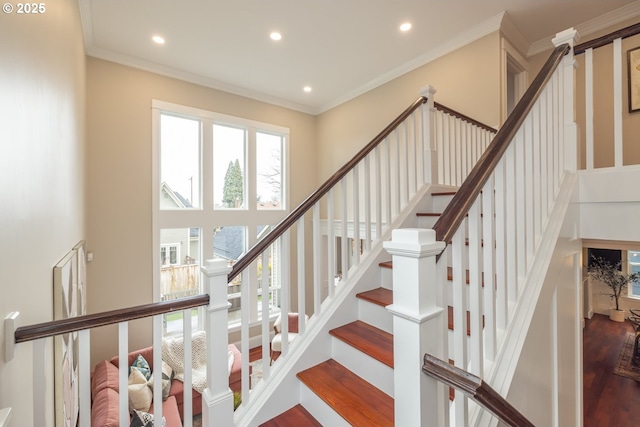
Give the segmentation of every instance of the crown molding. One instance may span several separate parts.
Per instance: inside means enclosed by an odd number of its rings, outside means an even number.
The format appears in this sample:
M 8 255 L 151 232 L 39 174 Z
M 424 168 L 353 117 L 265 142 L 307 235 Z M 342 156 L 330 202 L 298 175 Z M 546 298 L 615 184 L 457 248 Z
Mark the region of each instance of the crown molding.
M 79 0 L 79 8 L 80 16 L 85 48 L 85 50 L 90 47 L 94 44 L 93 30 L 92 9 L 90 0 Z
M 422 66 L 436 59 L 454 51 L 489 34 L 500 30 L 501 24 L 505 13 L 501 12 L 493 17 L 486 20 L 482 23 L 471 28 L 453 39 L 450 40 L 404 64 L 388 72 L 358 88 L 331 102 L 320 107 L 319 113 L 325 112 L 369 91 Z
M 526 56 L 526 54 L 529 50 L 531 45 L 529 42 L 515 25 L 510 17 L 508 13 L 504 13 L 504 15 L 501 24 L 501 31 L 505 37 L 509 42 L 521 55 Z
M 94 46 L 86 46 L 86 55 L 144 71 L 180 80 L 243 97 L 277 106 L 317 116 L 318 112 L 315 108 L 299 104 L 276 97 L 270 96 L 263 93 L 237 86 L 170 67 L 124 54 L 114 52 L 108 49 L 98 48 Z
M 602 15 L 598 17 L 574 26 L 583 41 L 589 35 L 608 28 L 617 24 L 634 18 L 640 15 L 640 0 Z M 551 35 L 541 40 L 532 43 L 527 54 L 528 57 L 553 49 L 552 39 L 556 35 Z

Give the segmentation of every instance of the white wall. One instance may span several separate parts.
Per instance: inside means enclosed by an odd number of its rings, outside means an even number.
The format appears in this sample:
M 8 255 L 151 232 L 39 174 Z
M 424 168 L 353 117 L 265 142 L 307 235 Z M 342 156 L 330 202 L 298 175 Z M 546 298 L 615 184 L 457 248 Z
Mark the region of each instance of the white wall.
M 26 325 L 53 320 L 52 268 L 76 243 L 84 238 L 84 156 L 85 58 L 77 1 L 58 0 L 45 3 L 47 11 L 40 15 L 1 14 L 0 24 L 0 115 L 2 122 L 0 129 L 0 258 L 0 315 L 3 319 L 10 311 L 20 311 L 18 325 Z M 4 361 L 4 344 L 0 344 L 0 407 L 13 407 L 11 426 L 33 426 L 32 383 L 32 343 L 17 345 L 15 356 L 11 361 Z M 46 366 L 50 382 L 37 388 L 46 387 L 49 406 L 36 410 L 46 411 L 47 420 L 53 420 L 52 340 L 49 340 L 48 350 L 51 363 Z M 5 343 L 3 327 L 0 331 L 0 342 Z
M 557 241 L 534 314 L 511 385 L 507 400 L 525 415 L 534 425 L 547 426 L 555 425 L 566 426 L 582 425 L 580 421 L 582 410 L 580 398 L 582 367 L 582 330 L 581 326 L 582 310 L 580 283 L 580 269 L 582 245 L 580 240 L 572 238 L 573 226 L 578 220 L 578 208 L 576 204 L 571 204 L 568 210 L 560 237 Z
M 580 236 L 585 239 L 596 239 L 640 242 L 640 227 L 638 227 L 638 218 L 640 218 L 640 191 L 637 184 L 640 180 L 640 165 L 615 170 L 610 168 L 579 172 L 580 199 L 580 213 L 581 217 L 580 230 Z
M 435 101 L 491 126 L 499 125 L 501 92 L 500 79 L 500 32 L 495 32 L 458 49 L 322 114 L 318 118 L 318 166 L 319 177 L 324 180 L 330 176 L 371 140 L 417 98 L 421 89 L 427 84 L 436 88 Z

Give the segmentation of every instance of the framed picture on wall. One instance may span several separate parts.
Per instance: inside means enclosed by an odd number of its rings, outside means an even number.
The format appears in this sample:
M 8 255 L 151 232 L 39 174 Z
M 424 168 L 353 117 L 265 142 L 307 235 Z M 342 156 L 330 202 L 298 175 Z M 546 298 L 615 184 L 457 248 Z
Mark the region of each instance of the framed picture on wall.
M 640 111 L 640 47 L 629 50 L 627 51 L 628 61 L 628 72 L 629 112 Z
M 74 332 L 56 336 L 54 340 L 54 379 L 55 407 L 56 427 L 74 427 L 78 424 L 79 410 L 79 377 L 78 332 Z M 85 242 L 81 241 L 55 265 L 53 270 L 54 294 L 54 320 L 66 319 L 86 314 L 86 277 Z

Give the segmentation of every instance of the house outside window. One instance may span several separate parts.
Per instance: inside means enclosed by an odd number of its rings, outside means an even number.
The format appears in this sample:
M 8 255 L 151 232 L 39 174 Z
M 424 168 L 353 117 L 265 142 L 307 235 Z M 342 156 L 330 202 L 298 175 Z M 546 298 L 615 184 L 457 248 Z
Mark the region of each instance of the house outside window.
M 202 259 L 223 258 L 232 266 L 251 247 L 288 213 L 287 192 L 287 147 L 289 130 L 281 127 L 153 100 L 153 207 L 154 291 L 154 300 L 166 300 L 202 293 L 200 267 Z M 242 280 L 249 281 L 249 296 L 254 303 L 248 305 L 250 322 L 261 320 L 262 280 L 263 256 L 248 268 L 248 273 L 231 281 L 228 290 L 231 326 L 238 324 L 241 316 L 240 304 Z M 280 301 L 279 297 L 281 261 L 280 247 L 277 243 L 268 250 L 266 275 L 268 282 L 270 315 L 279 312 Z M 165 315 L 165 334 L 181 333 L 182 314 Z M 192 313 L 192 325 L 196 330 L 201 327 L 203 314 L 198 309 Z

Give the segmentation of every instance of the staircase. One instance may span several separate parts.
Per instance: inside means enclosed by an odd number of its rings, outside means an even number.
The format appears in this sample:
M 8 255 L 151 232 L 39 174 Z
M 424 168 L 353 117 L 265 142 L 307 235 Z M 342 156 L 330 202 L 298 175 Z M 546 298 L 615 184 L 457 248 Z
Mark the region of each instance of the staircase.
M 380 286 L 355 294 L 358 310 L 358 319 L 327 331 L 331 337 L 331 358 L 295 374 L 301 384 L 301 403 L 260 425 L 264 427 L 290 427 L 304 425 L 347 426 L 394 426 L 393 329 L 393 315 L 384 308 L 393 304 L 392 261 L 384 261 L 372 267 L 379 270 Z M 415 226 L 431 229 L 434 221 L 446 206 L 456 192 L 448 190 L 436 191 L 427 196 L 431 199 L 431 212 L 421 212 L 416 215 Z M 449 305 L 448 316 L 449 329 L 453 331 L 453 308 Z M 448 276 L 451 281 L 452 272 L 449 268 Z M 467 323 L 467 336 L 470 327 Z

